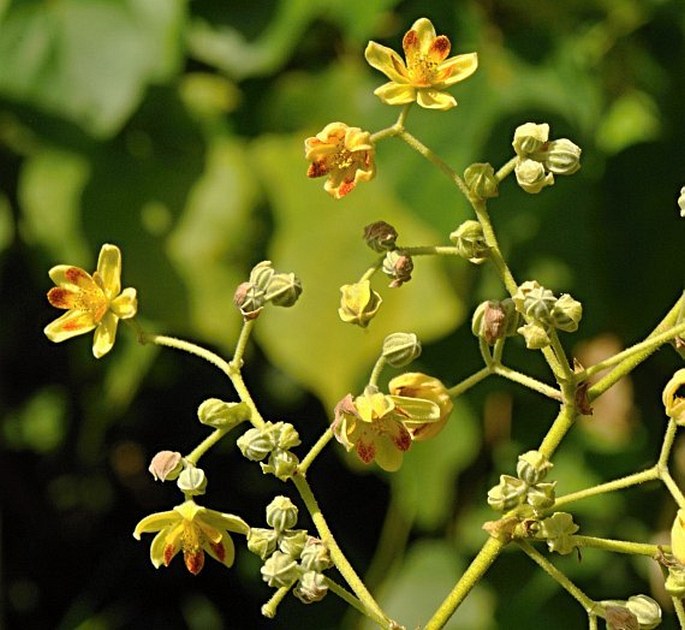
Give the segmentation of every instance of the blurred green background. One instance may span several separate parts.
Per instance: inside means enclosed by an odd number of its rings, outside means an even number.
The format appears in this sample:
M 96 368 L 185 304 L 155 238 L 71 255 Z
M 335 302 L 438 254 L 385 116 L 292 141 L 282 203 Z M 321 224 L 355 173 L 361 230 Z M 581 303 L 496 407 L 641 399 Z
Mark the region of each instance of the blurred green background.
M 398 110 L 381 104 L 371 91 L 386 79 L 364 62 L 363 49 L 370 38 L 399 50 L 402 34 L 423 15 L 452 40 L 454 53 L 479 51 L 479 72 L 451 90 L 460 106 L 446 113 L 411 111 L 408 128 L 458 170 L 477 160 L 500 165 L 510 157 L 513 129 L 522 122 L 550 122 L 553 137 L 569 137 L 583 147 L 583 170 L 532 197 L 508 180 L 491 206 L 493 220 L 517 280 L 535 278 L 556 292 L 569 292 L 585 306 L 580 332 L 562 341 L 587 364 L 642 338 L 683 291 L 683 228 L 675 201 L 685 180 L 685 7 L 681 0 L 412 0 L 233 0 L 0 0 L 0 551 L 0 626 L 23 628 L 358 628 L 360 623 L 334 595 L 308 608 L 289 596 L 269 623 L 258 612 L 272 592 L 260 579 L 258 561 L 242 547 L 230 572 L 209 559 L 200 577 L 189 576 L 179 559 L 157 572 L 148 561 L 149 536 L 137 543 L 130 534 L 141 516 L 179 503 L 176 488 L 154 483 L 146 470 L 150 457 L 161 448 L 188 452 L 207 432 L 195 419 L 196 406 L 206 397 L 232 398 L 231 388 L 210 365 L 175 352 L 140 348 L 124 325 L 112 354 L 95 362 L 87 338 L 51 345 L 41 331 L 58 313 L 45 300 L 51 265 L 68 262 L 93 270 L 101 243 L 114 242 L 123 250 L 123 286 L 136 286 L 146 329 L 185 337 L 229 354 L 241 321 L 231 302 L 234 289 L 262 258 L 299 275 L 305 290 L 296 309 L 267 309 L 258 322 L 244 370 L 265 417 L 294 422 L 303 439 L 303 454 L 328 424 L 334 402 L 362 386 L 385 333 L 413 329 L 426 346 L 415 367 L 453 384 L 481 367 L 467 318 L 479 301 L 504 295 L 492 272 L 460 261 L 417 260 L 413 282 L 394 291 L 375 281 L 386 302 L 367 331 L 338 322 L 339 285 L 356 280 L 374 257 L 359 238 L 364 225 L 381 218 L 397 226 L 401 245 L 442 244 L 470 211 L 445 177 L 396 139 L 378 145 L 378 177 L 338 203 L 305 175 L 302 141 L 335 119 L 373 131 L 394 123 Z M 503 381 L 488 380 L 457 402 L 454 417 L 438 440 L 414 445 L 395 476 L 360 468 L 333 443 L 311 469 L 310 480 L 342 547 L 393 615 L 410 628 L 424 622 L 486 537 L 479 526 L 494 516 L 483 499 L 501 472 L 513 472 L 517 454 L 538 444 L 555 413 L 555 406 Z M 560 494 L 644 468 L 655 461 L 664 428 L 660 390 L 681 359 L 665 348 L 607 396 L 565 441 L 554 463 Z M 584 628 L 584 612 L 520 553 L 505 553 L 453 620 L 450 628 Z M 584 534 L 662 542 L 675 511 L 663 488 L 652 486 L 577 504 L 575 516 Z M 210 481 L 204 505 L 240 514 L 252 525 L 264 526 L 264 508 L 275 494 L 294 492 L 246 462 L 229 439 L 202 460 Z M 581 557 L 552 558 L 594 598 L 625 598 L 641 591 L 660 598 L 650 563 L 587 550 Z M 505 362 L 550 381 L 540 356 L 525 351 L 520 340 L 508 344 Z M 677 443 L 673 474 L 683 480 L 685 449 Z M 663 627 L 677 627 L 669 612 Z

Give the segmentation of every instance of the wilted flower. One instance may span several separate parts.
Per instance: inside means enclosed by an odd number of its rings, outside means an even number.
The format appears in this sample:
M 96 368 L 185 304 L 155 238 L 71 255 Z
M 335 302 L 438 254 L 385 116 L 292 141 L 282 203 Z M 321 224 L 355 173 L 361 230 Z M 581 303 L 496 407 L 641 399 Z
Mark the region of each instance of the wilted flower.
M 314 178 L 326 175 L 328 178 L 324 186 L 325 190 L 338 200 L 353 190 L 357 183 L 371 180 L 375 175 L 374 149 L 369 132 L 363 131 L 357 127 L 351 127 L 341 122 L 334 122 L 329 124 L 315 136 L 305 139 L 305 158 L 311 163 L 307 172 L 307 177 Z
M 228 567 L 232 565 L 235 553 L 233 541 L 227 532 L 247 534 L 250 528 L 240 517 L 205 508 L 198 505 L 191 499 L 169 511 L 151 514 L 140 521 L 134 531 L 134 537 L 139 540 L 142 533 L 158 532 L 151 544 L 150 555 L 153 565 L 157 568 L 163 564 L 167 567 L 178 551 L 183 551 L 184 559 L 187 569 L 194 574 L 198 574 L 204 566 L 204 552 Z
M 67 309 L 66 313 L 46 326 L 44 332 L 52 342 L 61 342 L 74 336 L 87 333 L 94 329 L 93 353 L 96 358 L 100 358 L 110 351 L 114 343 L 119 319 L 126 319 L 134 317 L 137 311 L 136 289 L 132 288 L 121 289 L 120 277 L 121 273 L 121 252 L 115 245 L 105 244 L 101 248 L 96 269 L 92 276 L 78 266 L 58 265 L 49 270 L 49 275 L 57 286 L 50 289 L 47 296 L 51 305 L 61 309 Z
M 373 41 L 369 42 L 365 52 L 365 58 L 370 65 L 385 74 L 391 80 L 373 91 L 384 103 L 391 105 L 400 105 L 416 101 L 421 107 L 440 110 L 447 110 L 457 105 L 456 99 L 442 91 L 469 77 L 478 67 L 477 53 L 463 54 L 448 58 L 451 48 L 450 40 L 444 35 L 437 36 L 433 25 L 429 19 L 420 17 L 403 37 L 402 45 L 404 50 L 406 62 L 394 51 Z
M 341 304 L 338 312 L 340 319 L 344 322 L 356 324 L 364 328 L 366 328 L 378 311 L 382 302 L 382 298 L 377 292 L 372 290 L 368 280 L 364 280 L 354 284 L 343 285 L 340 289 L 341 293 Z

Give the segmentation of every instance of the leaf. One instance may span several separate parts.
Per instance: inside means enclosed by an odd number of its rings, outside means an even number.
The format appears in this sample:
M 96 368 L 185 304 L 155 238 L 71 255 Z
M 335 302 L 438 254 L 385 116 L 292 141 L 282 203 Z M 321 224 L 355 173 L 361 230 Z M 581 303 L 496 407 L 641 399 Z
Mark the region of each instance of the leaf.
M 185 14 L 185 2 L 181 0 L 88 0 L 62 0 L 58 2 L 20 2 L 12 4 L 2 17 L 0 24 L 0 94 L 48 113 L 56 114 L 73 122 L 93 135 L 104 137 L 114 134 L 123 124 L 138 105 L 148 84 L 170 77 L 181 66 L 181 41 L 180 32 Z
M 464 310 L 460 296 L 456 294 L 441 262 L 431 256 L 415 260 L 414 280 L 398 289 L 387 289 L 388 278 L 381 274 L 371 282 L 385 299 L 379 313 L 367 330 L 343 323 L 337 315 L 341 285 L 356 281 L 377 256 L 364 246 L 361 236 L 364 225 L 380 219 L 393 223 L 400 233 L 399 243 L 412 244 L 441 243 L 442 239 L 417 218 L 378 180 L 361 186 L 342 201 L 335 201 L 322 190 L 322 181 L 312 181 L 305 178 L 306 165 L 301 154 L 301 138 L 274 137 L 257 140 L 252 147 L 255 164 L 263 179 L 274 215 L 274 234 L 268 251 L 277 271 L 296 272 L 304 287 L 301 298 L 293 309 L 268 308 L 260 318 L 254 332 L 271 361 L 311 390 L 330 408 L 347 393 L 356 389 L 365 380 L 387 334 L 399 331 L 416 332 L 422 342 L 429 342 L 445 335 L 463 320 Z M 448 261 L 452 273 L 459 274 L 464 261 Z

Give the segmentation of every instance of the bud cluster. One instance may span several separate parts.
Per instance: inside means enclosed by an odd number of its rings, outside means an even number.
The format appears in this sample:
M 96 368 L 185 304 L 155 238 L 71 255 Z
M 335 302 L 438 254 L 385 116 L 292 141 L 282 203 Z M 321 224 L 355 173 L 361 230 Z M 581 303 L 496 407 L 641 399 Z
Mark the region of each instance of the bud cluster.
M 556 482 L 547 482 L 543 480 L 553 465 L 540 452 L 531 450 L 519 457 L 517 467 L 517 476 L 501 475 L 499 484 L 488 491 L 487 501 L 492 508 L 499 511 L 507 511 L 525 504 L 532 508 L 534 513 L 539 513 L 551 507 L 555 500 L 555 488 Z
M 294 529 L 297 522 L 298 510 L 289 498 L 279 495 L 266 507 L 266 520 L 270 528 L 251 528 L 247 540 L 248 549 L 264 561 L 261 571 L 264 581 L 274 588 L 289 587 L 296 584 L 293 594 L 304 603 L 312 603 L 320 600 L 326 595 L 328 588 L 323 571 L 333 566 L 327 549 L 319 539 L 308 535 L 306 530 Z
M 569 175 L 579 171 L 581 150 L 578 146 L 568 139 L 549 140 L 549 124 L 526 123 L 517 128 L 514 135 L 513 146 L 518 159 L 514 169 L 518 185 L 526 191 L 533 194 L 538 193 L 545 187 L 554 184 L 554 175 Z
M 237 440 L 237 444 L 243 455 L 251 461 L 259 461 L 264 474 L 272 473 L 282 481 L 289 479 L 295 472 L 299 463 L 297 456 L 290 452 L 290 449 L 300 444 L 299 436 L 292 424 L 281 422 L 267 422 L 260 428 L 253 428 L 248 430 Z M 266 464 L 261 460 L 266 460 Z
M 234 302 L 241 312 L 246 321 L 258 317 L 266 303 L 270 302 L 277 306 L 288 307 L 293 306 L 297 301 L 302 291 L 301 281 L 292 273 L 277 273 L 273 268 L 271 261 L 262 261 L 255 266 L 250 273 L 249 280 L 239 285 L 234 295 Z
M 517 332 L 524 337 L 527 347 L 531 349 L 539 349 L 548 346 L 551 342 L 549 334 L 552 329 L 557 329 L 567 332 L 575 332 L 582 317 L 582 304 L 566 293 L 557 299 L 550 290 L 544 288 L 536 281 L 526 281 L 520 285 L 517 291 L 512 298 L 518 312 L 524 316 L 528 323 L 518 328 Z
M 152 459 L 148 469 L 156 481 L 176 481 L 178 487 L 186 497 L 201 495 L 205 493 L 207 484 L 207 479 L 203 470 L 195 466 L 183 458 L 179 452 L 163 450 L 157 453 Z

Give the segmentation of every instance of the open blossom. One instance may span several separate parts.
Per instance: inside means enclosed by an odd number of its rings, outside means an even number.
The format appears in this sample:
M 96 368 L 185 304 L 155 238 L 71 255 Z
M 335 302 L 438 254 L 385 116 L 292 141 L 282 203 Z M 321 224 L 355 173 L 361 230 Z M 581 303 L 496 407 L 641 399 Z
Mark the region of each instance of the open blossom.
M 311 178 L 329 176 L 323 187 L 331 195 L 337 199 L 341 198 L 353 190 L 358 182 L 367 182 L 375 176 L 374 147 L 371 141 L 370 133 L 357 127 L 351 127 L 341 122 L 332 122 L 316 135 L 305 140 L 305 158 L 311 162 L 306 175 Z
M 152 564 L 158 569 L 162 564 L 167 567 L 178 551 L 183 551 L 185 564 L 188 570 L 196 576 L 204 566 L 205 552 L 229 568 L 233 563 L 235 552 L 234 545 L 228 531 L 247 535 L 249 526 L 238 516 L 218 512 L 198 505 L 191 499 L 169 511 L 151 514 L 140 521 L 134 531 L 134 537 L 139 541 L 142 533 L 158 532 L 151 543 L 150 554 Z
M 373 91 L 384 103 L 391 105 L 407 104 L 415 101 L 424 108 L 446 110 L 458 105 L 454 97 L 442 91 L 467 78 L 476 71 L 478 64 L 477 53 L 462 54 L 448 58 L 451 48 L 450 40 L 444 35 L 437 36 L 433 24 L 426 18 L 419 18 L 405 35 L 402 41 L 406 62 L 394 51 L 373 41 L 369 42 L 365 52 L 366 60 L 371 66 L 385 74 L 391 80 Z
M 100 250 L 96 271 L 91 275 L 79 267 L 64 265 L 58 265 L 49 270 L 49 276 L 57 286 L 53 287 L 47 294 L 50 304 L 56 308 L 67 309 L 66 313 L 46 326 L 44 332 L 52 342 L 61 342 L 74 336 L 87 333 L 94 329 L 93 353 L 96 358 L 100 358 L 112 349 L 114 343 L 119 319 L 126 319 L 135 316 L 137 309 L 136 289 L 128 287 L 121 292 L 121 251 L 114 245 L 104 244 Z

